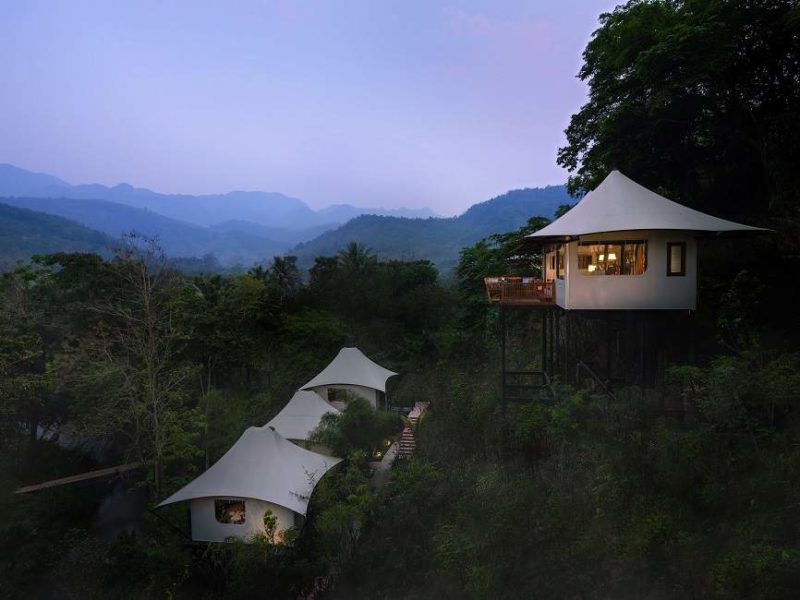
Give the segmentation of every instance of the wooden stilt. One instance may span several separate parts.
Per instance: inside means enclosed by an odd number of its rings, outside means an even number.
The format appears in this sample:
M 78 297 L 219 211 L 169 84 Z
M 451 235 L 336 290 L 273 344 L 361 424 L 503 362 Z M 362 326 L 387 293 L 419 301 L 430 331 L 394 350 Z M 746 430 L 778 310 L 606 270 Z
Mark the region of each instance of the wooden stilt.
M 506 371 L 507 367 L 506 360 L 506 337 L 507 333 L 506 328 L 506 313 L 503 305 L 501 303 L 500 308 L 500 315 L 501 343 L 501 385 L 502 407 L 503 413 L 505 416 L 507 399 L 506 396 Z

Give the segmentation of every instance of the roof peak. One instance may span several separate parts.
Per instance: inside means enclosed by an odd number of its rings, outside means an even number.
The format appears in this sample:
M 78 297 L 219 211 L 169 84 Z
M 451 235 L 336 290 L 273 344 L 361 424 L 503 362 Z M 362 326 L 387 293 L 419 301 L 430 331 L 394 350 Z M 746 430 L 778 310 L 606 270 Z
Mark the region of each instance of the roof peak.
M 670 230 L 720 233 L 738 231 L 762 232 L 767 230 L 749 226 L 712 216 L 675 202 L 643 186 L 614 168 L 596 188 L 589 192 L 569 211 L 542 229 L 525 237 L 536 239 L 566 240 L 590 234 L 642 230 Z

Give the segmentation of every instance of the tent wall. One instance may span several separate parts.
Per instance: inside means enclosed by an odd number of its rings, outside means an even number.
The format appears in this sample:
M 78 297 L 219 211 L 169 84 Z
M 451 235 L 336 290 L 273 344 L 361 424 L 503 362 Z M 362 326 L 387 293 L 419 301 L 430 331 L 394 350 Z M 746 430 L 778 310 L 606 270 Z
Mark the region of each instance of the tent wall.
M 267 510 L 271 510 L 277 521 L 276 532 L 281 532 L 293 526 L 295 521 L 295 513 L 289 509 L 272 503 L 253 499 L 245 499 L 245 523 L 239 524 L 220 523 L 215 517 L 215 498 L 200 498 L 190 501 L 192 539 L 196 541 L 211 542 L 221 542 L 232 536 L 246 541 L 256 535 L 265 533 L 263 519 Z
M 311 389 L 327 400 L 336 408 L 341 410 L 345 408 L 346 403 L 338 401 L 330 401 L 328 394 L 328 389 L 340 390 L 344 390 L 349 392 L 368 401 L 373 408 L 377 408 L 377 403 L 378 391 L 372 388 L 356 385 L 343 384 L 339 385 L 335 385 L 319 386 Z
M 695 239 L 685 232 L 659 231 L 631 231 L 587 235 L 580 238 L 582 242 L 600 241 L 647 240 L 647 266 L 643 275 L 619 275 L 597 276 L 581 274 L 578 269 L 578 241 L 567 243 L 567 252 L 563 284 L 556 287 L 556 303 L 563 308 L 570 310 L 694 310 L 696 305 L 696 263 L 697 249 Z M 667 243 L 681 242 L 686 244 L 685 276 L 667 276 Z

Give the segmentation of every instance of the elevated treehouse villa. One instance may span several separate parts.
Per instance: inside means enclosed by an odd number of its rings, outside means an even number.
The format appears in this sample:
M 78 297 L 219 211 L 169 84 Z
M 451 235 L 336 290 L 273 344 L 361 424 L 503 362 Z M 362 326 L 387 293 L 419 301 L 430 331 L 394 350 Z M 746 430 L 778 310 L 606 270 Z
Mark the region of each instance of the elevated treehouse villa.
M 766 230 L 717 218 L 675 203 L 629 179 L 618 171 L 612 171 L 605 180 L 559 219 L 525 238 L 524 245 L 542 251 L 541 278 L 497 276 L 484 279 L 488 301 L 500 305 L 503 349 L 503 398 L 518 399 L 554 375 L 565 381 L 574 381 L 584 371 L 601 382 L 651 384 L 657 381 L 664 366 L 666 349 L 673 340 L 686 347 L 692 331 L 686 317 L 697 307 L 697 239 L 736 234 L 760 233 Z M 506 344 L 509 334 L 506 311 L 510 308 L 539 308 L 541 312 L 538 368 L 518 367 L 509 369 L 506 360 Z

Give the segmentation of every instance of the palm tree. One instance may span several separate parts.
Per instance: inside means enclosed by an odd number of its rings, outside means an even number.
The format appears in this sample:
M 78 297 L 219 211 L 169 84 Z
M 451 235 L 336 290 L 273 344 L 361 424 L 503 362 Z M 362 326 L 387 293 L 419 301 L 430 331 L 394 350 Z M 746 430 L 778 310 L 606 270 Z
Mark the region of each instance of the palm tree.
M 281 297 L 291 297 L 298 291 L 301 286 L 302 282 L 299 270 L 297 266 L 297 256 L 274 256 L 272 265 L 269 270 L 269 280 L 277 289 Z
M 373 253 L 371 248 L 367 248 L 362 244 L 354 241 L 350 241 L 346 248 L 339 252 L 338 256 L 340 265 L 346 270 L 352 272 L 358 272 L 363 270 L 369 265 L 375 262 L 376 258 Z

